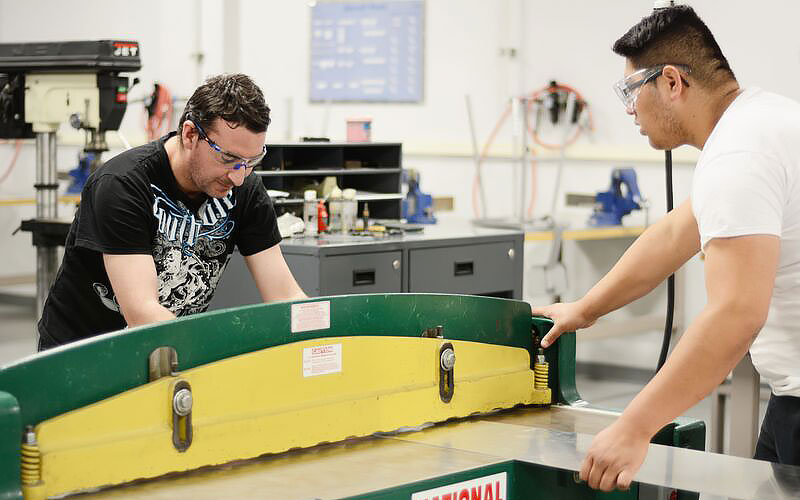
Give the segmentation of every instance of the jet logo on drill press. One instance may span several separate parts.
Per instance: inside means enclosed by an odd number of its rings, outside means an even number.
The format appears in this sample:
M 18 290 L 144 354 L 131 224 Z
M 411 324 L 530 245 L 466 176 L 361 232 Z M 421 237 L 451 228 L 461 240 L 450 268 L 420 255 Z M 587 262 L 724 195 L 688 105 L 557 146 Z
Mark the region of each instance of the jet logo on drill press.
M 113 55 L 117 57 L 135 57 L 138 55 L 139 49 L 138 43 L 134 42 L 115 42 Z

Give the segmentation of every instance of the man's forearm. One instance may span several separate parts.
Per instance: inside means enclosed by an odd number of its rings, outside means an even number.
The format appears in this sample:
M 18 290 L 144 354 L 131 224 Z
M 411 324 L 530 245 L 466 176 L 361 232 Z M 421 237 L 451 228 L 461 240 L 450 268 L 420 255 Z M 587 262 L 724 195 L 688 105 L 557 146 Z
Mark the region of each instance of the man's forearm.
M 686 331 L 662 369 L 632 402 L 621 417 L 630 421 L 630 425 L 652 435 L 661 427 L 709 394 L 724 378 L 744 355 L 758 332 L 767 320 L 780 252 L 780 241 L 775 235 L 750 235 L 741 237 L 712 239 L 706 247 L 707 257 L 705 264 L 708 304 Z
M 124 317 L 129 327 L 140 326 L 170 320 L 176 318 L 175 314 L 168 309 L 164 307 L 157 302 L 145 302 L 128 311 L 122 310 Z
M 685 332 L 668 360 L 658 373 L 633 400 L 619 418 L 633 428 L 638 429 L 649 438 L 665 425 L 707 396 L 713 389 L 719 385 L 747 351 L 759 327 L 743 313 L 728 309 L 708 309 L 703 311 Z
M 596 319 L 643 296 L 648 293 L 699 251 L 699 237 L 689 203 L 685 203 L 647 229 L 631 246 L 616 264 L 581 300 L 583 308 L 589 318 Z
M 307 294 L 298 286 L 295 286 L 292 292 L 287 294 L 287 300 L 300 300 L 309 298 Z

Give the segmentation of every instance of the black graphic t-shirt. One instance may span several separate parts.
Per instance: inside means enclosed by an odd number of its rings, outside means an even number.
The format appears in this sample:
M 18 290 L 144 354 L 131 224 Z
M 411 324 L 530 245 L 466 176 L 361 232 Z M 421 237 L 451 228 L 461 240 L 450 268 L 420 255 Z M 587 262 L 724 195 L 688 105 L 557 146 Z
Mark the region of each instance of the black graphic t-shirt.
M 152 254 L 158 278 L 158 296 L 160 304 L 179 316 L 205 311 L 211 301 L 218 282 L 235 247 L 246 257 L 281 242 L 274 208 L 259 177 L 252 174 L 223 198 L 189 199 L 179 188 L 170 166 L 164 143 L 173 133 L 158 140 L 122 153 L 108 161 L 90 177 L 82 193 L 80 205 L 68 234 L 63 261 L 44 306 L 38 328 L 44 339 L 60 344 L 126 327 L 104 266 L 102 254 Z

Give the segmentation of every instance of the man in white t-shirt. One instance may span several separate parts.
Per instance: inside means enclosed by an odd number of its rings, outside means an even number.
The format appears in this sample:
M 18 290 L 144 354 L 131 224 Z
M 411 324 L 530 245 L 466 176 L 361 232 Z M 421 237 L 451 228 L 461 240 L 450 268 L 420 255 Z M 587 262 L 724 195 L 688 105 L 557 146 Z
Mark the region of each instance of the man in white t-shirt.
M 704 254 L 708 303 L 687 329 L 664 366 L 627 407 L 617 421 L 596 436 L 579 473 L 595 489 L 627 488 L 644 459 L 649 441 L 659 429 L 709 394 L 749 350 L 755 366 L 773 389 L 754 458 L 800 466 L 800 184 L 800 103 L 753 88 L 742 90 L 709 29 L 688 5 L 658 10 L 642 20 L 615 43 L 613 51 L 626 58 L 625 78 L 614 87 L 653 148 L 668 150 L 687 143 L 702 150 L 694 176 L 691 197 L 644 232 L 607 275 L 577 302 L 555 304 L 533 310 L 554 320 L 552 331 L 542 340 L 548 346 L 563 332 L 588 327 L 598 318 L 646 294 L 701 250 Z

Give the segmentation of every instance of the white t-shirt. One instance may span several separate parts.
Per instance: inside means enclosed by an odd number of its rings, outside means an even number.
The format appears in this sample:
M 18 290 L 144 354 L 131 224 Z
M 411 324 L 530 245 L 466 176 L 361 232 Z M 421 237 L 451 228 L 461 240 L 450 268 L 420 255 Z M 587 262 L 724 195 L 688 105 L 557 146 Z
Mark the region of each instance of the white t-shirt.
M 692 207 L 699 229 L 702 248 L 713 238 L 758 234 L 767 234 L 780 236 L 780 258 L 767 320 L 750 349 L 752 360 L 761 377 L 769 382 L 774 394 L 800 396 L 800 103 L 752 87 L 741 93 L 726 110 L 711 133 L 699 158 L 692 185 Z

